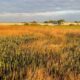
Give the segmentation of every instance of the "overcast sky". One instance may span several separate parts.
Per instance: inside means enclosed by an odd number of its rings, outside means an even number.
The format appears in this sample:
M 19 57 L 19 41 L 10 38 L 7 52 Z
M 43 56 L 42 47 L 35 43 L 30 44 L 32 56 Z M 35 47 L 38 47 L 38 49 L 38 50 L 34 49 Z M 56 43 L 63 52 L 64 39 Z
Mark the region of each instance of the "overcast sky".
M 70 21 L 74 21 L 79 20 L 80 22 L 80 0 L 0 0 L 0 21 L 4 22 L 5 21 L 10 22 L 8 21 L 19 22 L 30 21 L 37 20 L 41 21 L 52 19 L 54 20 L 59 19 L 64 19 L 68 21 L 68 20 Z

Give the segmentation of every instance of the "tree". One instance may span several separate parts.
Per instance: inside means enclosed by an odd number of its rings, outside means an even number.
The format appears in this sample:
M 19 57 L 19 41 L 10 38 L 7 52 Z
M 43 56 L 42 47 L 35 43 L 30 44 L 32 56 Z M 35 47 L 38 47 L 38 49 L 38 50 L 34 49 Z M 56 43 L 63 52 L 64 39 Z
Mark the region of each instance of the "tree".
M 59 25 L 63 23 L 64 22 L 66 21 L 63 19 L 62 19 L 57 21 Z
M 54 21 L 53 20 L 49 20 L 48 23 L 54 23 Z
M 48 23 L 48 21 L 44 21 L 44 23 Z
M 37 22 L 38 21 L 33 21 L 30 23 L 36 24 Z
M 80 23 L 78 21 L 74 21 L 76 23 Z
M 24 22 L 24 25 L 29 25 L 29 23 L 28 22 Z
M 57 24 L 57 21 L 53 20 L 47 20 L 49 21 L 44 21 L 44 23 L 50 23 Z

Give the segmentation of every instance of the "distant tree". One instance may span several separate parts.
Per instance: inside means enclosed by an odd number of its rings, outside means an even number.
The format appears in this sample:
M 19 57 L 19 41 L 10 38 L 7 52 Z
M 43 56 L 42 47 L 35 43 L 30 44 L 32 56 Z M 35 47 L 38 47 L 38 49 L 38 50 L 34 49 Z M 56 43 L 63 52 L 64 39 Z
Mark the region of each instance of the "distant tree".
M 57 20 L 52 20 L 44 21 L 44 23 L 50 23 L 57 24 L 61 24 L 66 21 L 63 19 L 59 20 L 55 21 Z
M 44 21 L 44 23 L 50 23 L 57 24 L 57 21 L 53 20 L 47 20 L 49 21 Z
M 59 23 L 55 20 L 54 19 L 53 24 L 57 24 Z
M 38 25 L 38 22 L 37 21 L 33 21 L 32 20 L 31 25 Z
M 33 21 L 30 23 L 37 23 L 37 21 Z
M 24 25 L 28 25 L 29 23 L 28 22 L 24 22 Z
M 44 21 L 44 23 L 48 23 L 48 21 Z
M 76 23 L 78 23 L 78 21 L 73 21 Z
M 59 25 L 63 23 L 64 22 L 66 21 L 63 19 L 62 19 L 57 21 Z
M 48 23 L 54 23 L 54 21 L 53 20 L 49 20 Z

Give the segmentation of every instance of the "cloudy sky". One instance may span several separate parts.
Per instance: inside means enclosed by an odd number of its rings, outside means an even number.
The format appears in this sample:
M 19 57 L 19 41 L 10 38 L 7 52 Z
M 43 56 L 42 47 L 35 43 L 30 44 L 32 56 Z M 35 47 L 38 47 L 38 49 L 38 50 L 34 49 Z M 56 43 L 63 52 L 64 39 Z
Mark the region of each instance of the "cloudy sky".
M 35 20 L 42 21 L 52 19 L 54 20 L 59 19 L 64 19 L 68 21 L 73 21 L 77 20 L 80 21 L 80 0 L 0 0 L 0 21 L 4 22 L 3 21 L 7 22 L 5 21 L 10 22 L 8 21 L 18 22 L 31 21 Z

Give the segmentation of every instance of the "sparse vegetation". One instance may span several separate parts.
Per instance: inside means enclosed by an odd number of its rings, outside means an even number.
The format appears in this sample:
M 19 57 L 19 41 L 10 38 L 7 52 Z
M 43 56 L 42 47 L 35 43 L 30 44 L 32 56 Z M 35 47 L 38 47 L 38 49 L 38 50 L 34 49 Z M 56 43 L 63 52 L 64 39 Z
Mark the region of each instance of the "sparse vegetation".
M 64 22 L 66 21 L 63 19 L 59 19 L 61 20 L 52 20 L 44 21 L 44 23 L 51 23 L 60 25 Z

